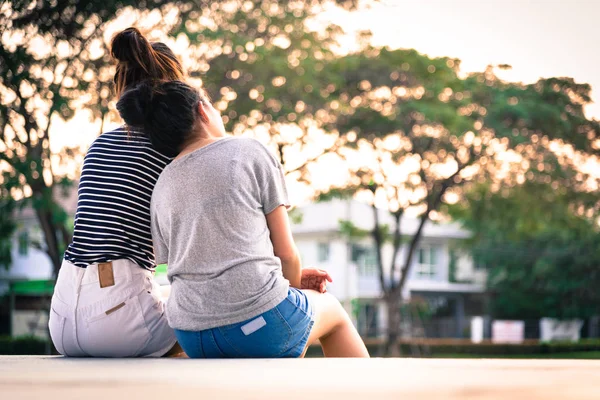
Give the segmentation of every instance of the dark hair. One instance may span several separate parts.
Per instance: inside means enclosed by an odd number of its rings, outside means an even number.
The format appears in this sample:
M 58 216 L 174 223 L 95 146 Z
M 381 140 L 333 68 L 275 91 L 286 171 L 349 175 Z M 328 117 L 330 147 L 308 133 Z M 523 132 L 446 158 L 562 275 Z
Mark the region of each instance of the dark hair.
M 156 150 L 169 157 L 174 157 L 181 151 L 181 147 L 190 137 L 198 116 L 198 104 L 204 100 L 201 93 L 182 81 L 145 81 L 127 89 L 117 103 L 117 109 L 129 128 L 136 128 L 141 130 L 150 140 Z
M 121 95 L 124 90 L 129 86 L 134 85 L 144 80 L 182 80 L 184 76 L 182 65 L 170 48 L 163 43 L 157 42 L 152 44 L 142 35 L 138 29 L 131 27 L 116 34 L 113 38 L 111 44 L 111 54 L 118 62 L 114 78 L 117 95 Z

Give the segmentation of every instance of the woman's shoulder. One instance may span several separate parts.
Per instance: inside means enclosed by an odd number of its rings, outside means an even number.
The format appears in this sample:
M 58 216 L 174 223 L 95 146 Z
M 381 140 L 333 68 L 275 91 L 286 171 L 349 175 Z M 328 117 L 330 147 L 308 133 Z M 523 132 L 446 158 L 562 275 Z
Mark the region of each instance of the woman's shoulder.
M 120 127 L 115 129 L 103 132 L 97 137 L 94 140 L 90 146 L 90 150 L 100 145 L 113 147 L 117 148 L 126 145 L 138 145 L 145 146 L 149 144 L 149 140 L 137 132 L 130 132 L 124 127 Z
M 279 165 L 279 162 L 271 150 L 263 143 L 257 139 L 250 137 L 238 137 L 236 139 L 246 159 L 252 159 L 259 162 L 267 162 L 271 164 Z
M 112 141 L 115 143 L 123 142 L 121 143 L 131 143 L 145 145 L 150 144 L 150 140 L 141 132 L 123 127 L 118 128 L 103 132 L 94 140 L 94 143 L 99 142 L 103 142 Z
M 128 151 L 141 152 L 147 154 L 150 158 L 155 159 L 163 163 L 167 163 L 171 160 L 153 148 L 149 138 L 144 135 L 144 133 L 124 127 L 120 127 L 115 129 L 101 133 L 92 143 L 88 149 L 88 153 L 97 149 L 108 149 L 118 151 Z

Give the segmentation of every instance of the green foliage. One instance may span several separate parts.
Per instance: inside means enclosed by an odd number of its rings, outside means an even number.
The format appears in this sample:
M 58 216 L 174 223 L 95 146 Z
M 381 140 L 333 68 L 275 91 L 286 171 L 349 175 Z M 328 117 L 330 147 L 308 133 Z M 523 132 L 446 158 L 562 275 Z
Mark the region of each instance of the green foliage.
M 576 232 L 567 234 L 563 231 L 550 231 L 539 235 L 530 240 L 515 243 L 493 241 L 482 243 L 477 249 L 477 258 L 489 266 L 489 289 L 495 294 L 492 305 L 492 312 L 500 318 L 538 318 L 543 317 L 566 318 L 586 318 L 597 314 L 600 306 L 600 296 L 597 291 L 600 279 L 600 235 L 596 232 L 589 232 L 586 236 Z
M 327 192 L 319 194 L 322 199 L 360 194 L 374 202 L 385 204 L 393 216 L 402 215 L 405 210 L 414 208 L 420 211 L 422 225 L 428 220 L 432 212 L 446 211 L 449 197 L 462 198 L 466 190 L 478 185 L 488 186 L 491 192 L 501 192 L 524 183 L 552 188 L 555 194 L 578 193 L 578 205 L 587 210 L 597 208 L 600 203 L 592 188 L 598 183 L 597 179 L 580 170 L 581 159 L 587 160 L 599 152 L 600 122 L 585 118 L 583 107 L 590 102 L 590 85 L 578 84 L 569 78 L 542 79 L 531 85 L 502 81 L 496 76 L 492 67 L 483 72 L 461 77 L 458 60 L 447 58 L 430 58 L 413 50 L 393 50 L 365 45 L 358 53 L 333 59 L 328 67 L 339 76 L 331 83 L 335 87 L 325 108 L 329 115 L 327 128 L 340 134 L 340 141 L 347 144 L 338 151 L 342 158 L 354 160 L 350 180 L 336 184 Z M 415 251 L 408 251 L 402 261 L 400 279 L 394 287 L 398 290 L 404 283 Z M 376 220 L 371 236 L 381 245 L 379 224 Z M 410 242 L 409 249 L 416 249 L 421 233 L 419 229 Z M 578 157 L 565 156 L 560 150 L 571 147 Z M 397 229 L 395 245 L 401 246 L 402 229 Z M 395 281 L 398 277 L 390 277 L 379 281 Z M 508 151 L 514 155 L 514 160 L 507 160 Z M 359 149 L 362 163 L 357 162 Z M 392 275 L 397 268 L 389 268 Z
M 0 355 L 43 355 L 47 354 L 47 341 L 41 339 L 33 336 L 23 336 L 14 338 L 7 336 L 0 336 Z
M 486 185 L 477 187 L 466 196 L 466 201 L 449 209 L 450 213 L 464 222 L 465 226 L 474 231 L 474 237 L 470 245 L 476 262 L 486 267 L 488 271 L 488 286 L 493 295 L 492 302 L 492 311 L 497 318 L 584 318 L 597 314 L 600 303 L 600 297 L 596 289 L 600 283 L 600 231 L 594 221 L 597 216 L 586 216 L 578 213 L 586 209 L 587 195 L 581 199 L 576 193 L 560 194 L 547 185 L 527 183 L 504 193 L 492 193 Z
M 11 197 L 2 197 L 0 199 L 0 268 L 7 268 L 12 262 L 11 250 L 12 244 L 12 238 L 16 228 L 16 225 L 13 219 L 14 205 L 14 201 Z
M 17 203 L 11 195 L 11 191 L 15 184 L 15 180 L 7 170 L 2 173 L 4 184 L 0 188 L 0 268 L 8 268 L 12 262 L 12 257 L 11 252 L 13 237 L 17 227 L 14 218 L 14 212 L 19 208 Z
M 288 173 L 299 171 L 298 180 L 308 180 L 306 164 L 324 154 L 339 147 L 339 143 L 314 140 L 308 132 L 312 129 L 323 128 L 327 119 L 322 117 L 324 108 L 330 97 L 331 82 L 338 78 L 327 64 L 336 57 L 331 50 L 342 30 L 332 24 L 317 33 L 307 28 L 306 21 L 316 15 L 328 1 L 312 0 L 307 2 L 254 0 L 229 2 L 225 5 L 218 2 L 210 2 L 204 7 L 181 7 L 180 23 L 172 29 L 171 36 L 186 36 L 190 43 L 185 56 L 196 60 L 197 68 L 189 74 L 194 78 L 200 78 L 218 108 L 222 111 L 226 129 L 235 134 L 252 134 L 268 140 L 278 154 Z M 316 146 L 315 155 L 290 162 L 289 154 L 297 155 L 309 145 Z M 355 7 L 358 1 L 334 1 L 347 9 Z
M 494 344 L 487 342 L 477 344 L 467 341 L 459 342 L 455 341 L 449 342 L 443 339 L 437 341 L 433 339 L 426 342 L 432 358 L 559 358 L 582 359 L 596 359 L 600 357 L 600 342 L 596 339 L 584 339 L 578 342 L 535 343 L 513 344 Z M 413 346 L 423 344 L 418 340 L 400 340 L 401 355 L 411 356 Z M 322 357 L 320 346 L 310 346 L 307 353 L 307 357 Z M 367 347 L 370 354 L 380 354 L 380 343 L 367 342 Z
M 66 148 L 57 153 L 52 152 L 50 146 L 52 122 L 59 118 L 68 121 L 76 110 L 88 109 L 94 119 L 102 119 L 108 110 L 112 81 L 104 36 L 108 22 L 124 7 L 134 6 L 142 10 L 148 6 L 157 7 L 166 2 L 155 1 L 151 3 L 109 1 L 66 2 L 26 2 L 20 1 L 4 2 L 0 10 L 1 37 L 0 42 L 0 92 L 3 100 L 0 106 L 0 168 L 3 172 L 0 182 L 7 189 L 1 196 L 18 199 L 21 207 L 30 206 L 34 211 L 44 235 L 44 247 L 52 261 L 56 273 L 60 265 L 62 253 L 71 239 L 68 216 L 59 204 L 58 197 L 61 188 L 68 184 L 69 176 L 57 174 L 58 169 L 64 171 L 78 153 L 78 149 Z M 8 239 L 9 229 L 0 232 L 3 243 Z M 8 209 L 1 211 L 9 216 Z
M 318 194 L 316 198 L 316 202 L 327 202 L 335 199 L 339 199 L 344 200 L 351 199 L 355 193 L 356 188 L 352 187 L 347 187 L 343 188 L 333 188 L 325 192 Z
M 508 356 L 527 355 L 534 357 L 537 355 L 549 355 L 554 354 L 558 356 L 563 353 L 582 352 L 595 352 L 600 351 L 600 342 L 597 340 L 581 340 L 583 341 L 572 343 L 568 342 L 548 343 L 507 344 L 495 344 L 487 343 L 475 344 L 467 342 L 463 343 L 447 344 L 433 344 L 429 345 L 431 353 L 435 356 L 449 354 L 476 355 L 480 357 L 493 356 L 497 357 Z M 403 354 L 410 354 L 409 344 L 405 344 L 407 352 Z
M 492 193 L 499 193 L 524 183 L 552 188 L 555 193 L 578 192 L 579 205 L 585 212 L 599 208 L 600 202 L 594 191 L 599 179 L 586 175 L 580 168 L 581 159 L 588 160 L 599 152 L 600 122 L 586 118 L 582 110 L 590 101 L 590 85 L 581 85 L 568 78 L 542 79 L 530 85 L 499 80 L 491 66 L 483 72 L 462 77 L 459 73 L 459 61 L 448 58 L 431 58 L 412 50 L 395 50 L 375 48 L 366 44 L 359 52 L 331 60 L 327 68 L 338 76 L 331 83 L 332 92 L 322 114 L 328 130 L 339 133 L 338 141 L 346 144 L 337 151 L 342 159 L 352 160 L 349 181 L 334 184 L 330 193 L 319 194 L 322 199 L 356 194 L 386 208 L 395 221 L 392 231 L 394 254 L 389 268 L 384 268 L 378 256 L 379 281 L 390 310 L 406 282 L 421 236 L 423 227 L 433 212 L 447 211 L 449 201 L 464 198 L 465 192 L 480 184 L 487 185 Z M 420 226 L 410 240 L 403 260 L 396 259 L 402 242 L 402 214 L 411 208 L 420 212 Z M 556 296 L 569 296 L 569 301 L 583 295 L 574 289 L 582 280 L 591 264 L 571 266 L 569 274 L 577 274 L 559 291 L 545 287 L 536 299 L 548 298 L 545 291 L 552 290 Z M 379 220 L 376 216 L 371 234 L 379 256 L 385 243 Z M 552 303 L 556 315 L 572 315 L 578 306 Z M 398 327 L 389 325 L 387 348 L 394 345 Z M 499 274 L 494 282 L 504 282 L 507 288 L 525 281 L 501 279 Z M 563 149 L 573 149 L 576 156 L 564 155 Z M 487 248 L 491 254 L 500 247 L 495 243 Z M 507 314 L 512 312 L 505 304 L 500 306 Z M 537 270 L 545 270 L 540 263 Z
M 299 209 L 295 208 L 292 209 L 292 210 L 288 212 L 288 216 L 290 220 L 293 224 L 301 224 L 303 220 L 303 214 Z
M 5 2 L 0 9 L 0 89 L 3 99 L 0 109 L 0 146 L 4 149 L 0 155 L 0 167 L 6 172 L 0 183 L 13 186 L 9 195 L 17 198 L 28 197 L 28 204 L 33 206 L 44 231 L 45 247 L 57 270 L 62 250 L 70 239 L 67 216 L 57 204 L 55 185 L 66 180 L 68 176 L 58 176 L 52 164 L 68 165 L 78 153 L 78 149 L 67 148 L 54 155 L 50 150 L 51 125 L 56 118 L 69 120 L 77 109 L 91 111 L 92 122 L 100 122 L 101 130 L 106 118 L 116 120 L 112 87 L 113 67 L 108 52 L 109 33 L 120 26 L 112 21 L 126 13 L 136 13 L 141 24 L 150 12 L 165 16 L 176 11 L 177 17 L 174 23 L 165 17 L 149 30 L 162 31 L 161 38 L 187 36 L 190 46 L 182 56 L 189 61 L 191 79 L 200 78 L 220 108 L 229 108 L 224 118 L 228 128 L 238 135 L 248 129 L 261 128 L 270 136 L 284 163 L 288 147 L 302 146 L 309 125 L 318 122 L 313 113 L 323 104 L 322 88 L 329 79 L 323 72 L 324 62 L 334 56 L 329 49 L 340 29 L 332 25 L 319 33 L 308 31 L 303 23 L 325 4 L 336 4 L 347 9 L 355 8 L 358 0 L 311 0 L 306 2 L 263 0 L 217 2 L 211 1 L 110 1 Z M 281 127 L 293 125 L 301 132 L 290 138 L 280 134 Z M 290 173 L 304 168 L 302 163 L 287 166 Z
M 43 230 L 48 251 L 57 269 L 61 253 L 69 239 L 68 218 L 56 203 L 58 182 L 68 182 L 68 177 L 57 176 L 51 162 L 72 160 L 76 150 L 68 149 L 53 155 L 49 147 L 52 117 L 71 118 L 75 109 L 91 110 L 93 118 L 103 120 L 114 102 L 111 84 L 112 72 L 106 48 L 109 21 L 131 7 L 138 9 L 141 20 L 148 9 L 167 15 L 173 9 L 179 14 L 175 24 L 158 26 L 174 37 L 188 39 L 190 46 L 185 52 L 192 80 L 200 78 L 223 112 L 227 128 L 235 134 L 252 133 L 269 137 L 289 173 L 308 183 L 311 178 L 306 166 L 325 153 L 335 153 L 345 160 L 354 157 L 360 148 L 361 161 L 349 164 L 350 182 L 337 182 L 330 191 L 318 194 L 319 199 L 346 198 L 360 192 L 384 200 L 397 222 L 405 210 L 417 206 L 425 223 L 433 211 L 445 210 L 449 194 L 470 201 L 463 191 L 484 187 L 485 195 L 505 197 L 507 189 L 523 184 L 553 188 L 542 196 L 564 196 L 570 207 L 583 214 L 599 206 L 591 177 L 578 170 L 580 159 L 599 153 L 600 123 L 586 118 L 582 110 L 590 101 L 590 87 L 568 78 L 548 78 L 529 85 L 502 81 L 495 76 L 493 68 L 465 77 L 459 74 L 459 61 L 451 58 L 431 58 L 412 50 L 374 48 L 366 39 L 358 52 L 340 56 L 331 51 L 341 30 L 334 25 L 314 33 L 304 25 L 327 1 L 311 0 L 307 2 L 264 0 L 223 2 L 195 1 L 132 1 L 10 2 L 0 7 L 0 90 L 3 100 L 0 110 L 0 160 L 3 187 L 9 188 L 2 198 L 29 196 L 23 204 L 33 205 Z M 550 229 L 546 224 L 556 213 L 549 200 L 546 207 L 531 207 L 528 218 L 516 219 L 511 231 L 510 219 L 498 218 L 490 232 L 512 240 L 521 232 L 544 232 L 544 238 L 559 246 L 566 239 L 595 243 L 577 218 L 568 217 L 555 224 L 571 228 L 580 235 L 565 239 L 560 229 Z M 377 224 L 369 233 L 380 246 L 391 238 L 396 248 L 401 245 L 402 230 Z M 321 148 L 297 162 L 287 155 L 307 149 L 316 141 Z M 414 252 L 409 250 L 399 275 L 406 278 Z M 576 158 L 553 150 L 555 146 L 574 149 Z M 502 157 L 509 149 L 521 159 L 508 163 Z M 354 8 L 357 0 L 335 0 L 342 7 Z M 400 290 L 404 282 L 392 276 L 390 289 Z M 341 227 L 349 235 L 365 234 L 346 224 Z M 489 208 L 473 208 L 482 222 Z M 317 142 L 310 132 L 314 128 L 325 130 Z M 419 232 L 409 242 L 413 251 L 421 237 Z M 36 43 L 44 42 L 47 51 L 38 54 Z M 0 237 L 7 237 L 10 225 L 0 230 Z M 540 272 L 547 269 L 543 263 L 536 267 Z
M 369 231 L 364 230 L 359 228 L 350 221 L 348 220 L 339 220 L 339 229 L 342 234 L 343 235 L 350 239 L 361 239 L 366 237 L 369 235 Z

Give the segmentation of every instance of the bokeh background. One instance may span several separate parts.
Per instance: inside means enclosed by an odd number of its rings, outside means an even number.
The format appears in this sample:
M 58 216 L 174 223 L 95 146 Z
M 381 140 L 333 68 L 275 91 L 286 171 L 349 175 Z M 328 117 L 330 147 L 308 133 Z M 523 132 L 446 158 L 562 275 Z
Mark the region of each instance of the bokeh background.
M 446 357 L 468 356 L 600 358 L 600 246 L 598 185 L 600 181 L 600 76 L 598 72 L 600 33 L 595 27 L 600 16 L 600 3 L 593 1 L 408 0 L 212 1 L 55 1 L 49 2 L 7 1 L 0 3 L 0 337 L 0 353 L 51 353 L 46 324 L 53 282 L 72 231 L 78 175 L 86 149 L 99 134 L 120 125 L 112 79 L 115 68 L 106 48 L 116 31 L 135 25 L 154 41 L 164 41 L 181 58 L 191 83 L 208 91 L 232 135 L 254 136 L 269 146 L 284 166 L 292 204 L 293 231 L 305 265 L 327 268 L 335 279 L 329 290 L 345 305 L 374 354 Z M 165 266 L 160 267 L 156 279 L 164 279 Z

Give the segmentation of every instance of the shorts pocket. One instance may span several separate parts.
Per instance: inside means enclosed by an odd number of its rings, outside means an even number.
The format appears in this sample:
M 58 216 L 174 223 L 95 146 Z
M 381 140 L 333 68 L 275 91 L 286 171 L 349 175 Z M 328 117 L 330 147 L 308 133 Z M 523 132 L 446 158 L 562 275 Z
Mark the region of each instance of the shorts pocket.
M 287 351 L 292 336 L 292 332 L 289 325 L 276 308 L 270 310 L 256 317 L 243 322 L 218 328 L 219 331 L 229 346 L 236 351 L 236 357 L 247 358 L 269 358 L 278 357 Z M 257 329 L 246 329 L 249 325 L 261 326 Z M 265 320 L 256 325 L 256 321 L 261 318 Z
M 151 337 L 145 321 L 139 299 L 139 296 L 135 296 L 107 310 L 101 314 L 90 317 L 87 321 L 87 327 L 88 331 L 85 339 L 81 340 L 84 351 L 92 356 L 107 357 L 135 357 L 146 345 Z
M 51 306 L 48 323 L 49 331 L 52 342 L 59 353 L 67 357 L 64 346 L 64 330 L 69 308 L 67 305 L 55 296 L 51 300 Z

